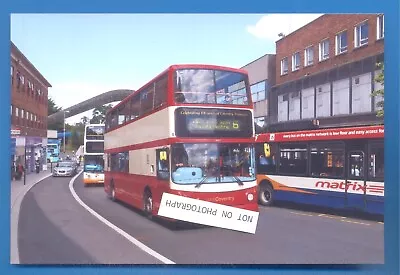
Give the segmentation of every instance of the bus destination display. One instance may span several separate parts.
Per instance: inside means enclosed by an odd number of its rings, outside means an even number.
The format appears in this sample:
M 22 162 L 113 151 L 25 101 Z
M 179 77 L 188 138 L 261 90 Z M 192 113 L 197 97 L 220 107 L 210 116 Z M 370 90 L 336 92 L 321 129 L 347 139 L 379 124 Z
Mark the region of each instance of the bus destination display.
M 244 110 L 205 109 L 190 108 L 179 108 L 175 110 L 176 126 L 176 136 L 183 137 L 251 137 L 253 129 L 252 128 L 252 116 L 250 111 Z

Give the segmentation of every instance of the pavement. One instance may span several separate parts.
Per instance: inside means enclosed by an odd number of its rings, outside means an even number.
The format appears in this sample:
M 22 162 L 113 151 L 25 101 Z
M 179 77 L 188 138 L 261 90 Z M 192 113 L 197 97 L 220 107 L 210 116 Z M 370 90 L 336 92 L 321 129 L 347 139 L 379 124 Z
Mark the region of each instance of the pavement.
M 19 217 L 21 205 L 23 199 L 30 189 L 38 183 L 47 178 L 51 176 L 50 164 L 47 170 L 39 173 L 31 173 L 26 175 L 26 180 L 24 186 L 24 179 L 11 181 L 11 201 L 10 233 L 10 264 L 19 264 L 18 238 L 18 233 Z

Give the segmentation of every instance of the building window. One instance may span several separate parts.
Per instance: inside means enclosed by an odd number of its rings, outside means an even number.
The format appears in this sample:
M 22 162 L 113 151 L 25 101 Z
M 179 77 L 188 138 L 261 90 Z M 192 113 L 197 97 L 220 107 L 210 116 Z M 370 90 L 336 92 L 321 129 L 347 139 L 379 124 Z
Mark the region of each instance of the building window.
M 300 68 L 300 54 L 301 53 L 297 52 L 292 56 L 292 71 L 296 71 L 297 70 Z
M 15 116 L 18 117 L 19 117 L 19 109 L 17 106 L 15 109 Z
M 347 31 L 344 31 L 336 35 L 336 53 L 337 55 L 343 53 L 347 51 L 348 42 L 347 39 Z
M 13 113 L 13 107 L 14 106 L 10 105 L 11 109 L 10 110 L 10 114 L 12 117 Z
M 316 116 L 317 118 L 322 117 L 329 117 L 331 114 L 331 99 L 330 82 L 325 84 L 317 87 L 316 94 Z
M 321 61 L 325 60 L 329 58 L 329 40 L 327 39 L 322 41 L 321 41 L 319 45 L 319 61 Z
M 19 88 L 21 83 L 21 78 L 20 73 L 18 70 L 16 74 L 17 82 L 17 88 Z
M 266 83 L 267 82 L 264 81 L 254 84 L 250 87 L 252 96 L 252 100 L 254 104 L 255 103 L 266 99 L 266 88 L 265 90 Z
M 285 58 L 281 60 L 281 75 L 284 75 L 288 73 L 288 59 L 286 56 Z
M 313 87 L 306 89 L 302 90 L 301 97 L 302 95 L 301 101 L 302 99 L 302 119 L 314 118 L 314 103 L 315 99 L 314 92 L 314 87 Z
M 349 114 L 349 80 L 347 77 L 346 79 L 338 80 L 333 82 L 332 86 L 333 100 L 333 114 L 334 116 L 338 115 L 342 115 Z
M 381 39 L 384 38 L 384 15 L 379 15 L 377 18 L 377 39 Z
M 314 56 L 314 50 L 312 46 L 311 46 L 305 49 L 305 61 L 304 59 L 305 63 L 304 66 L 309 66 L 313 64 Z
M 284 94 L 286 95 L 282 95 L 278 96 L 278 120 L 279 122 L 288 120 L 288 108 L 289 98 L 289 94 Z
M 368 44 L 368 22 L 366 21 L 360 24 L 355 27 L 355 40 L 354 38 L 355 47 L 359 47 Z
M 300 111 L 301 113 L 300 106 L 300 91 L 296 92 L 294 92 L 290 93 L 289 100 L 289 120 L 299 120 L 300 118 Z
M 352 113 L 364 113 L 371 112 L 371 99 L 372 101 L 371 92 L 372 84 L 371 73 L 366 73 L 366 74 L 355 76 L 357 77 L 352 77 Z
M 21 118 L 24 118 L 24 111 L 25 110 L 21 109 Z

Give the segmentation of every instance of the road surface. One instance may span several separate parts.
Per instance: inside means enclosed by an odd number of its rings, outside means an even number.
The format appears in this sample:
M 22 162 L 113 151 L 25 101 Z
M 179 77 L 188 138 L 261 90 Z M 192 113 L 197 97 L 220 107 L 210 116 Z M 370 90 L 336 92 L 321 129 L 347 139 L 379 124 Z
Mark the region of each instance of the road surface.
M 107 220 L 139 241 L 177 264 L 377 264 L 384 263 L 384 249 L 383 224 L 375 221 L 361 220 L 274 207 L 268 208 L 261 207 L 256 234 L 251 234 L 211 227 L 192 227 L 174 230 L 162 223 L 148 220 L 138 212 L 123 204 L 114 202 L 108 199 L 102 187 L 83 187 L 82 176 L 78 176 L 73 188 L 82 201 Z M 19 247 L 21 256 L 21 263 L 29 262 L 54 263 L 106 263 L 121 264 L 140 259 L 143 262 L 158 262 L 145 252 L 135 249 L 128 241 L 102 223 L 76 202 L 68 189 L 68 179 L 54 179 L 50 178 L 32 189 L 24 200 L 21 211 Z M 42 251 L 38 252 L 39 246 Z

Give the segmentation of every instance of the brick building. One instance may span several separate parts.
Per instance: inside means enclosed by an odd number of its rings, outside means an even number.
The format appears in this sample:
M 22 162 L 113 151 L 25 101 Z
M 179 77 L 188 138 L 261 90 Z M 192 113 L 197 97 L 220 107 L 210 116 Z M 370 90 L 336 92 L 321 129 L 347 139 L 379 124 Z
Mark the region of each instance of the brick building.
M 10 114 L 11 116 L 12 160 L 19 162 L 23 160 L 26 154 L 27 166 L 27 171 L 30 172 L 34 170 L 34 165 L 35 157 L 39 157 L 41 162 L 45 163 L 46 159 L 44 148 L 47 142 L 47 126 L 48 104 L 48 89 L 51 85 L 15 45 L 11 41 L 11 105 Z
M 357 14 L 353 15 L 343 14 L 323 15 L 294 32 L 282 38 L 276 42 L 276 76 L 275 85 L 269 93 L 268 123 L 270 131 L 293 130 L 301 128 L 309 128 L 317 119 L 320 127 L 338 127 L 350 125 L 367 125 L 375 123 L 383 123 L 383 120 L 376 117 L 377 108 L 376 104 L 381 98 L 371 97 L 371 92 L 382 87 L 374 80 L 379 71 L 376 64 L 383 61 L 384 47 L 384 15 L 372 14 Z
M 275 63 L 276 63 L 274 54 L 267 54 L 259 58 L 242 67 L 242 68 L 248 72 L 249 76 L 249 81 L 251 86 L 252 100 L 254 104 L 254 115 L 256 124 L 261 127 L 265 126 L 266 121 L 266 117 L 268 110 L 268 92 L 270 88 L 274 85 L 275 81 Z

